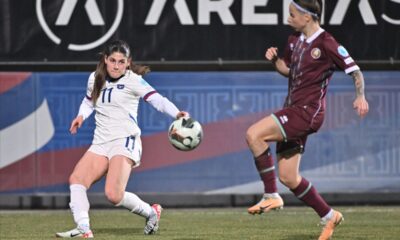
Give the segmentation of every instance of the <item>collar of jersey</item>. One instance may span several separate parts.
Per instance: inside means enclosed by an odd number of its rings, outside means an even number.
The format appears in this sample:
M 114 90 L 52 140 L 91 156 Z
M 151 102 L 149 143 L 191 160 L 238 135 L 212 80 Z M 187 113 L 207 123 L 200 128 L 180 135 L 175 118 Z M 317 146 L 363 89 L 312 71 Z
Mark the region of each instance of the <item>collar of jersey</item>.
M 106 80 L 109 82 L 115 82 L 124 77 L 126 75 L 124 74 L 122 75 L 118 78 L 112 78 L 109 76 L 107 76 Z
M 325 31 L 323 28 L 319 28 L 312 36 L 307 39 L 306 38 L 304 34 L 302 33 L 300 37 L 300 40 L 303 41 L 304 41 L 305 38 L 307 43 L 311 43 L 314 40 L 321 34 Z

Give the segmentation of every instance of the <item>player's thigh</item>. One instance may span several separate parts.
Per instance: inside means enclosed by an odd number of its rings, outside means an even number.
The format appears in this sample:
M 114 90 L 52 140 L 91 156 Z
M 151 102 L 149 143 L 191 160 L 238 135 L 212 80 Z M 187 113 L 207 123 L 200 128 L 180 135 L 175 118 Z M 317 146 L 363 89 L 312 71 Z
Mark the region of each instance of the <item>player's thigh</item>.
M 279 175 L 280 180 L 287 186 L 291 188 L 291 189 L 297 187 L 298 183 L 301 181 L 301 177 L 299 171 L 301 159 L 302 154 L 298 153 L 295 153 L 291 155 L 287 155 L 284 157 L 280 156 L 278 157 Z
M 119 194 L 123 194 L 126 188 L 127 183 L 129 179 L 134 162 L 129 158 L 125 156 L 121 155 L 116 155 L 111 158 L 109 163 L 108 174 L 107 172 L 105 188 L 106 194 L 108 193 L 112 195 Z
M 76 165 L 70 178 L 70 183 L 73 184 L 78 184 L 76 183 L 83 184 L 87 189 L 95 182 L 101 178 L 107 172 L 108 166 L 108 161 L 107 157 L 94 153 L 88 150 L 82 157 Z
M 281 141 L 283 140 L 283 136 L 280 129 L 279 125 L 276 122 L 271 115 L 260 120 L 254 124 L 250 126 L 250 127 L 247 132 L 247 138 L 250 139 L 261 139 L 265 141 Z

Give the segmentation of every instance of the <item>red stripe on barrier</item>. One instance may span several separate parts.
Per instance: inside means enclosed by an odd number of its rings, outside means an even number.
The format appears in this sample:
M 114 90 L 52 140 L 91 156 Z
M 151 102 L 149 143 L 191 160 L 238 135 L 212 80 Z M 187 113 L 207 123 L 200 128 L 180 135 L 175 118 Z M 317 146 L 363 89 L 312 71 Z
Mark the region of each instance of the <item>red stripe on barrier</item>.
M 183 152 L 176 149 L 169 144 L 168 139 L 167 132 L 159 133 L 152 135 L 142 137 L 143 145 L 143 150 L 142 165 L 132 171 L 138 172 L 149 170 L 206 159 L 236 152 L 239 152 L 247 149 L 247 145 L 245 141 L 245 134 L 248 127 L 268 114 L 264 112 L 225 120 L 208 124 L 203 126 L 204 136 L 203 141 L 197 149 L 187 152 Z M 14 190 L 48 186 L 60 184 L 67 184 L 69 176 L 72 172 L 75 165 L 89 146 L 79 148 L 32 154 L 24 158 L 19 161 L 0 170 L 0 191 L 9 191 Z
M 7 91 L 11 89 L 17 85 L 24 81 L 29 77 L 31 76 L 31 73 L 29 72 L 1 72 L 0 75 L 0 94 Z
M 263 112 L 261 113 L 253 114 L 217 122 L 208 124 L 203 126 L 204 136 L 202 143 L 194 150 L 187 152 L 183 152 L 176 149 L 169 144 L 165 144 L 168 140 L 167 132 L 160 133 L 143 138 L 143 150 L 142 165 L 137 169 L 140 171 L 151 169 L 160 168 L 176 164 L 185 163 L 202 159 L 206 159 L 226 154 L 243 151 L 248 148 L 244 138 L 247 130 L 251 125 L 270 113 Z
M 60 150 L 55 152 L 37 153 L 32 154 L 24 158 L 13 164 L 0 169 L 0 191 L 6 191 L 30 188 L 46 186 L 63 183 L 68 183 L 68 179 L 75 165 L 83 154 L 87 149 L 86 146 L 81 148 Z

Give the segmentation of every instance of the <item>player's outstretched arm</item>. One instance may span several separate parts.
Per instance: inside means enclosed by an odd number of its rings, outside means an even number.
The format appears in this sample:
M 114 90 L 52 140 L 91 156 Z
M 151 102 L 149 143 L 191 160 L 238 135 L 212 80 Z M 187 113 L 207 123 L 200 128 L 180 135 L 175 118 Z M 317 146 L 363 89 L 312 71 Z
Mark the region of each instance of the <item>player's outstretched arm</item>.
M 170 101 L 165 97 L 164 97 L 158 93 L 155 93 L 148 97 L 145 101 L 151 104 L 154 108 L 163 113 L 165 113 L 173 118 L 180 119 L 178 118 L 185 117 L 189 117 L 189 115 L 187 112 L 181 111 L 175 106 L 175 104 Z
M 278 57 L 278 49 L 275 47 L 271 47 L 269 48 L 268 48 L 265 54 L 266 59 L 272 62 L 272 63 L 277 71 L 282 75 L 288 78 L 290 69 L 286 66 L 286 64 L 282 59 Z
M 354 81 L 355 88 L 356 92 L 356 98 L 353 103 L 353 107 L 357 112 L 357 114 L 361 117 L 365 117 L 369 110 L 369 106 L 367 101 L 365 97 L 364 88 L 365 87 L 364 78 L 362 73 L 360 70 L 356 70 L 351 74 Z

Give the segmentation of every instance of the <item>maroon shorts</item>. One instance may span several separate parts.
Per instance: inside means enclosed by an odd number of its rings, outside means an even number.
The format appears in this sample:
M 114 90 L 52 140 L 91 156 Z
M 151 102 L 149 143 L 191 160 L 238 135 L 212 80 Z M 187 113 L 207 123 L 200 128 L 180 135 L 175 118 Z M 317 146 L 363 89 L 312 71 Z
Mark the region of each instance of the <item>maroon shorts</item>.
M 284 141 L 277 143 L 276 153 L 279 155 L 285 154 L 296 153 L 303 153 L 307 139 L 308 135 L 309 135 L 317 131 L 321 126 L 323 122 L 324 117 L 324 113 L 320 109 L 312 107 L 306 106 L 289 106 L 291 107 L 286 107 L 272 114 L 272 116 L 279 126 L 284 137 Z

